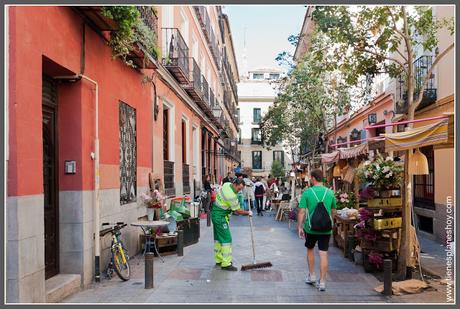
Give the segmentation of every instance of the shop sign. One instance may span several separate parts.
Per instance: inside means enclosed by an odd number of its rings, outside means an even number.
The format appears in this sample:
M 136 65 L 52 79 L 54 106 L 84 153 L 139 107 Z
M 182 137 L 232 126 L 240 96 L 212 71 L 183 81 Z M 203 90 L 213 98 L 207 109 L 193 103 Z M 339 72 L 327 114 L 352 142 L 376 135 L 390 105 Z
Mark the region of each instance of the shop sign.
M 372 113 L 368 114 L 368 121 L 369 125 L 372 125 L 377 123 L 377 114 L 375 113 Z

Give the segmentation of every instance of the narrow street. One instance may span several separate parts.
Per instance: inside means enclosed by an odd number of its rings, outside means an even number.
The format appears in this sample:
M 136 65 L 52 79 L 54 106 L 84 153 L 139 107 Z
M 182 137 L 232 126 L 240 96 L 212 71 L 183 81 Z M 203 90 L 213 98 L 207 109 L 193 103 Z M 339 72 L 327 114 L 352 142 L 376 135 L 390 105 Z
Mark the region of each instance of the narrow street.
M 226 272 L 213 265 L 212 227 L 206 227 L 206 221 L 201 219 L 201 235 L 199 243 L 184 248 L 184 257 L 173 255 L 165 256 L 165 264 L 155 257 L 155 287 L 152 291 L 144 289 L 144 268 L 142 255 L 135 256 L 131 261 L 132 273 L 130 281 L 123 282 L 114 276 L 110 281 L 104 278 L 100 284 L 94 284 L 88 289 L 63 300 L 67 303 L 244 303 L 330 303 L 361 302 L 365 303 L 398 302 L 408 302 L 423 298 L 425 302 L 443 302 L 442 294 L 436 292 L 432 292 L 389 299 L 380 295 L 372 289 L 381 283 L 371 274 L 365 273 L 362 266 L 358 266 L 343 257 L 338 249 L 332 246 L 330 248 L 329 273 L 327 279 L 327 290 L 321 293 L 315 288 L 304 283 L 306 272 L 305 247 L 298 237 L 294 226 L 289 230 L 287 222 L 274 221 L 274 217 L 267 214 L 263 217 L 254 217 L 256 245 L 256 255 L 260 262 L 269 261 L 273 263 L 273 268 L 248 271 Z M 233 250 L 234 262 L 238 267 L 251 262 L 250 232 L 247 217 L 232 216 L 231 227 L 234 245 Z

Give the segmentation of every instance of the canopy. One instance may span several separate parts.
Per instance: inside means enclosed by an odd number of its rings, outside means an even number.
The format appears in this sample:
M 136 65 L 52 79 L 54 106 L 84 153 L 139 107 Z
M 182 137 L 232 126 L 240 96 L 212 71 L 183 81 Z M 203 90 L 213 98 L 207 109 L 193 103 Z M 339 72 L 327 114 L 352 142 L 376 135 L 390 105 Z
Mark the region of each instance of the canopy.
M 339 159 L 339 151 L 332 151 L 334 152 L 323 154 L 321 154 L 321 159 L 322 163 L 326 163 L 324 164 L 330 163 L 334 163 L 338 161 Z
M 357 146 L 346 148 L 338 148 L 340 159 L 346 159 L 358 157 L 360 155 L 368 153 L 368 143 L 364 143 Z
M 385 138 L 385 149 L 387 152 L 392 151 L 398 151 L 411 149 L 431 145 L 446 143 L 448 140 L 448 119 L 443 119 L 432 124 L 411 129 L 405 132 L 382 134 Z

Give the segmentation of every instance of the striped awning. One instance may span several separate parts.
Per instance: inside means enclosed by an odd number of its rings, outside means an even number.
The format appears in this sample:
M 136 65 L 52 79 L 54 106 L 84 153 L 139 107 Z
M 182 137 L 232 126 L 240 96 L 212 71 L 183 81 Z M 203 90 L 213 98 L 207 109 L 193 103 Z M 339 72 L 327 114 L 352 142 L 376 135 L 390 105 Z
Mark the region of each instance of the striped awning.
M 339 148 L 338 150 L 340 154 L 340 159 L 346 159 L 358 157 L 360 155 L 368 153 L 368 143 L 363 143 L 363 144 L 352 147 L 346 148 Z
M 382 134 L 385 138 L 385 152 L 394 151 L 398 151 L 412 149 L 432 145 L 446 143 L 448 140 L 448 119 L 443 119 L 432 124 L 411 129 L 405 132 Z
M 323 154 L 321 154 L 321 162 L 325 164 L 332 163 L 334 163 L 338 161 L 339 159 L 339 151 L 332 151 L 334 152 Z

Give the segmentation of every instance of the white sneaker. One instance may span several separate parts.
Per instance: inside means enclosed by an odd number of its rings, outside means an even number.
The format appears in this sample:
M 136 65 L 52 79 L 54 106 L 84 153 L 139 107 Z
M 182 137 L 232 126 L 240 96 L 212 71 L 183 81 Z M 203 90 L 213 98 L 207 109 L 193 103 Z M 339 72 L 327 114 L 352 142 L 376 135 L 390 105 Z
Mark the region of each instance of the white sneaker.
M 326 283 L 325 281 L 321 282 L 319 279 L 316 283 L 316 285 L 319 291 L 326 291 Z
M 316 276 L 315 274 L 311 275 L 309 272 L 307 276 L 306 275 L 305 283 L 308 284 L 314 284 L 316 281 Z

